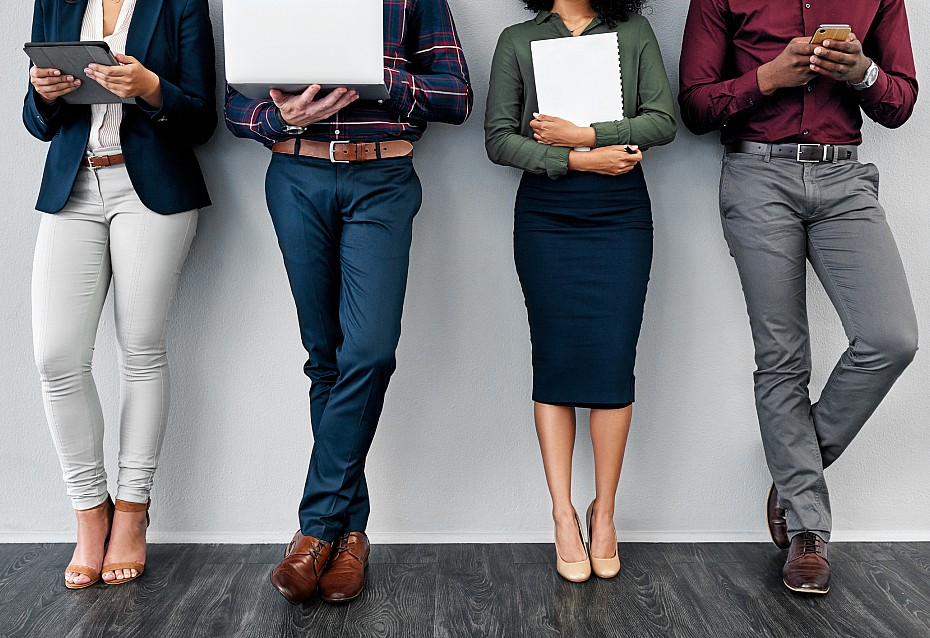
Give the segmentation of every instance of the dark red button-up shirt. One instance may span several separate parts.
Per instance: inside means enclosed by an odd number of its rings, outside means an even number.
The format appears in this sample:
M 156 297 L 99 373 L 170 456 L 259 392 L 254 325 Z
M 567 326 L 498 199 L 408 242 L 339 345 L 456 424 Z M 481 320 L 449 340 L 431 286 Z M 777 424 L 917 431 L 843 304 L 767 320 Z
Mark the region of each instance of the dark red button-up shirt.
M 835 144 L 861 144 L 862 111 L 878 123 L 892 129 L 902 125 L 912 114 L 918 91 L 904 0 L 692 0 L 685 30 L 680 69 L 680 101 L 684 124 L 697 135 L 720 129 L 724 144 L 737 140 Z M 846 83 L 819 76 L 804 87 L 777 90 L 771 97 L 761 94 L 755 74 L 758 67 L 776 58 L 794 37 L 811 37 L 820 24 L 849 24 L 863 45 L 865 54 L 881 68 L 878 80 L 871 88 L 858 92 Z

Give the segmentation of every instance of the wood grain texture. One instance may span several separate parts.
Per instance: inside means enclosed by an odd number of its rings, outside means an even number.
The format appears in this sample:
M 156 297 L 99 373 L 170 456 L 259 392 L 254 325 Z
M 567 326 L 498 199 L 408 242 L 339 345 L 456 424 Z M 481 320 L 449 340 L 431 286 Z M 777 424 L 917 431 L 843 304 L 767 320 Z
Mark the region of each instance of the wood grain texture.
M 97 586 L 74 592 L 65 590 L 60 578 L 73 549 L 68 545 L 0 545 L 0 637 L 143 638 L 467 638 L 471 636 L 518 638 L 709 638 L 754 636 L 776 638 L 921 638 L 930 634 L 930 543 L 832 544 L 834 574 L 831 594 L 819 597 L 794 594 L 783 587 L 780 573 L 786 555 L 769 544 L 621 544 L 622 573 L 616 578 L 571 585 L 555 571 L 553 545 L 374 545 L 366 590 L 352 603 L 334 606 L 317 599 L 291 606 L 269 584 L 270 571 L 283 554 L 283 545 L 150 545 L 145 576 L 136 582 L 116 587 Z

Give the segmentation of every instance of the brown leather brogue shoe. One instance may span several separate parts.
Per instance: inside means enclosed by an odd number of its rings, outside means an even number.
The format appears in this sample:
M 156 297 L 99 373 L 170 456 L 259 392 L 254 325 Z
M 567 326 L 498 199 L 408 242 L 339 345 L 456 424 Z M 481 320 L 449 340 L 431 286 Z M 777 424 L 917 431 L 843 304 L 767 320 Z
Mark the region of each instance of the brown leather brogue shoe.
M 785 509 L 779 507 L 778 502 L 778 492 L 774 482 L 773 482 L 768 493 L 766 507 L 766 515 L 768 527 L 772 541 L 780 549 L 788 549 L 790 542 L 787 526 L 786 513 Z
M 358 597 L 364 589 L 366 571 L 370 551 L 370 547 L 367 535 L 363 532 L 351 532 L 342 536 L 337 542 L 332 553 L 329 563 L 319 581 L 320 596 L 327 602 L 348 602 Z
M 280 593 L 292 604 L 298 604 L 311 598 L 316 591 L 320 577 L 332 552 L 332 543 L 304 535 L 298 531 L 287 548 L 285 558 L 276 566 L 271 575 L 271 582 Z
M 827 542 L 813 532 L 806 531 L 793 537 L 790 543 L 788 558 L 783 571 L 783 582 L 790 590 L 802 593 L 825 594 L 829 591 L 830 583 L 830 566 L 827 557 Z

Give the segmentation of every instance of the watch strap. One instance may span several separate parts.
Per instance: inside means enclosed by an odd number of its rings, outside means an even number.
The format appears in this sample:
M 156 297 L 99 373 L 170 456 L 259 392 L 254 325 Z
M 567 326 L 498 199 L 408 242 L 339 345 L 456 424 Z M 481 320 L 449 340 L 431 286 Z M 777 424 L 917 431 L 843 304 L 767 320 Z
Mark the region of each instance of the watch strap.
M 861 91 L 869 88 L 875 84 L 879 76 L 879 68 L 876 63 L 872 61 L 862 81 L 858 83 L 852 83 L 851 85 L 853 89 Z

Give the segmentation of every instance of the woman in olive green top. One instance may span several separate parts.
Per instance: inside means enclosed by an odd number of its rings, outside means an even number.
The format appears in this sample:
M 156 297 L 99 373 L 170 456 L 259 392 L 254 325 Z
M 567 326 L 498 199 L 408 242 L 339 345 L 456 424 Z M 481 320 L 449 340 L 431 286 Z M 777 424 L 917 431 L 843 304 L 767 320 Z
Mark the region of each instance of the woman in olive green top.
M 553 506 L 558 572 L 575 583 L 589 578 L 592 572 L 607 579 L 620 571 L 613 517 L 617 489 L 634 402 L 633 370 L 652 258 L 652 221 L 650 200 L 640 163 L 644 149 L 673 141 L 676 129 L 672 96 L 657 40 L 647 20 L 638 14 L 643 3 L 606 0 L 525 0 L 526 7 L 539 12 L 535 19 L 509 27 L 501 35 L 493 61 L 485 127 L 487 152 L 493 162 L 525 170 L 516 199 L 514 235 L 515 260 L 527 307 L 533 351 L 533 395 L 536 426 Z M 531 48 L 532 41 L 612 32 L 618 35 L 624 99 L 622 120 L 581 126 L 538 111 Z M 571 500 L 572 455 L 575 433 L 575 409 L 579 407 L 591 409 L 591 435 L 594 449 L 596 497 L 587 511 L 588 547 Z

